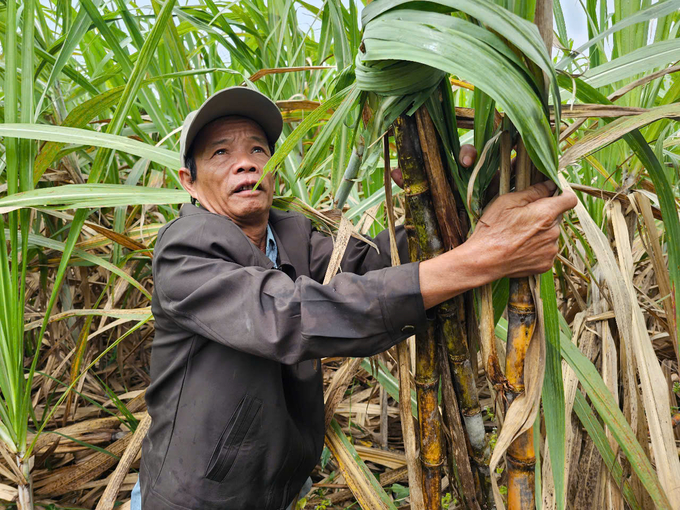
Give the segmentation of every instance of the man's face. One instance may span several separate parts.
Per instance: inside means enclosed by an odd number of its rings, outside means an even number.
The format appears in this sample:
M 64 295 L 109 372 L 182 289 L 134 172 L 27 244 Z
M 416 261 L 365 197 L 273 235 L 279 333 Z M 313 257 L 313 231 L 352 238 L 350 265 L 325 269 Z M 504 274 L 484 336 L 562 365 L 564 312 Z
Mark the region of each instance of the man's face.
M 257 123 L 247 118 L 232 116 L 218 119 L 208 124 L 200 131 L 195 140 L 193 152 L 197 169 L 196 180 L 190 182 L 188 169 L 181 169 L 180 174 L 182 184 L 205 208 L 214 213 L 227 216 L 240 226 L 253 225 L 267 221 L 273 198 L 273 175 L 269 172 L 256 191 L 252 189 L 261 177 L 263 168 L 271 156 L 268 142 L 265 133 Z

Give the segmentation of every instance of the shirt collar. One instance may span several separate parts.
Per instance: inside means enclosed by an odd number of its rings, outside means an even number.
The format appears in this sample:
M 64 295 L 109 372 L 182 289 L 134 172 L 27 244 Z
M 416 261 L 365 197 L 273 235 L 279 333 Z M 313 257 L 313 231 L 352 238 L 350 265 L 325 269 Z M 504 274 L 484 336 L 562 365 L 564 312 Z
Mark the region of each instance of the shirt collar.
M 278 251 L 278 247 L 272 231 L 271 226 L 267 223 L 267 229 L 266 250 L 265 255 L 271 260 L 275 267 L 277 267 Z

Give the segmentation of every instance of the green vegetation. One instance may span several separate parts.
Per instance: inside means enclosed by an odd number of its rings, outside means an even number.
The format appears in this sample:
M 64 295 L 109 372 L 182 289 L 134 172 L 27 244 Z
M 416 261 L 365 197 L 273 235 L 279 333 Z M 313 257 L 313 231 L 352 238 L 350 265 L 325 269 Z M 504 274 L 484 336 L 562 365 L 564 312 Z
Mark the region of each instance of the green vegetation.
M 254 86 L 278 102 L 285 119 L 284 133 L 266 170 L 276 172 L 278 195 L 275 205 L 304 212 L 333 230 L 338 213 L 317 215 L 338 207 L 362 234 L 374 235 L 388 226 L 390 213 L 401 223 L 409 205 L 420 250 L 428 256 L 461 243 L 493 196 L 548 178 L 577 193 L 581 204 L 563 220 L 559 255 L 552 271 L 528 282 L 499 281 L 439 308 L 441 327 L 418 345 L 418 395 L 396 368 L 410 359 L 407 347 L 361 367 L 357 381 L 337 410 L 329 449 L 313 478 L 329 486 L 308 495 L 303 508 L 340 508 L 355 500 L 368 508 L 392 508 L 405 502 L 420 510 L 417 456 L 395 454 L 412 444 L 393 433 L 426 406 L 440 441 L 425 465 L 428 485 L 435 488 L 446 474 L 445 503 L 457 508 L 500 507 L 513 492 L 504 455 L 519 435 L 536 450 L 535 499 L 542 508 L 678 508 L 680 470 L 672 410 L 677 410 L 680 307 L 680 135 L 680 37 L 680 1 L 584 0 L 589 40 L 576 48 L 567 31 L 561 1 L 471 0 L 375 0 L 365 6 L 356 1 L 325 0 L 321 7 L 301 0 L 165 0 L 142 5 L 129 0 L 1 0 L 0 5 L 0 117 L 0 413 L 0 498 L 21 508 L 103 508 L 110 508 L 101 493 L 123 502 L 136 479 L 134 457 L 120 463 L 136 429 L 142 433 L 153 320 L 150 310 L 152 250 L 157 232 L 189 198 L 177 181 L 179 128 L 185 116 L 213 92 L 232 85 Z M 423 154 L 427 177 L 411 184 L 430 187 L 435 210 L 425 220 L 413 193 L 385 186 L 385 172 L 407 156 L 402 135 L 412 123 L 406 142 Z M 516 356 L 515 310 L 506 311 L 507 302 L 522 303 L 519 287 L 531 287 L 537 327 L 527 340 L 543 347 Z M 458 154 L 463 143 L 474 143 L 480 155 L 474 169 L 461 166 Z M 480 422 L 488 437 L 469 437 L 472 425 L 460 415 Z M 436 387 L 425 385 L 442 372 L 441 423 Z M 428 508 L 440 508 L 443 497 L 425 494 Z M 425 221 L 432 221 L 441 239 L 423 234 Z M 400 383 L 407 403 L 396 413 Z M 506 370 L 505 339 L 515 368 Z M 501 489 L 489 496 L 484 476 Z M 338 360 L 325 360 L 324 367 L 334 370 Z M 446 380 L 457 388 L 447 398 Z M 483 454 L 491 439 L 492 458 Z

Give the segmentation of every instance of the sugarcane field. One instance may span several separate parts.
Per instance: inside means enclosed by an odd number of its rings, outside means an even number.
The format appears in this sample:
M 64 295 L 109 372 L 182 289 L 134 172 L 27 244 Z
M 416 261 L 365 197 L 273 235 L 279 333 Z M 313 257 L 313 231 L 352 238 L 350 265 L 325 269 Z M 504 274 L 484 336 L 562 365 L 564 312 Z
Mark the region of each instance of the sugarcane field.
M 34 510 L 644 510 L 680 508 L 680 0 L 0 0 L 0 509 Z

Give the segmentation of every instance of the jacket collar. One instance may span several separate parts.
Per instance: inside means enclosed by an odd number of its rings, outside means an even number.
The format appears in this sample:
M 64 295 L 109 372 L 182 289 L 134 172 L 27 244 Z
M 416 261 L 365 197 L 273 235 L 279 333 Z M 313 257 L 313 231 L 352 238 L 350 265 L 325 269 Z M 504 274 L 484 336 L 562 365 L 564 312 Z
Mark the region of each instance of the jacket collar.
M 271 208 L 269 214 L 269 223 L 272 229 L 277 244 L 280 266 L 291 278 L 295 279 L 297 272 L 295 267 L 288 254 L 286 246 L 290 241 L 289 236 L 285 235 L 288 222 L 282 220 L 294 218 L 291 213 Z M 274 264 L 246 235 L 241 228 L 232 221 L 229 217 L 221 215 L 216 215 L 227 220 L 230 225 L 245 239 L 252 248 L 253 264 L 270 269 L 274 268 Z M 182 205 L 180 212 L 180 216 L 185 216 L 197 214 L 214 214 L 201 205 L 196 206 L 187 203 Z

